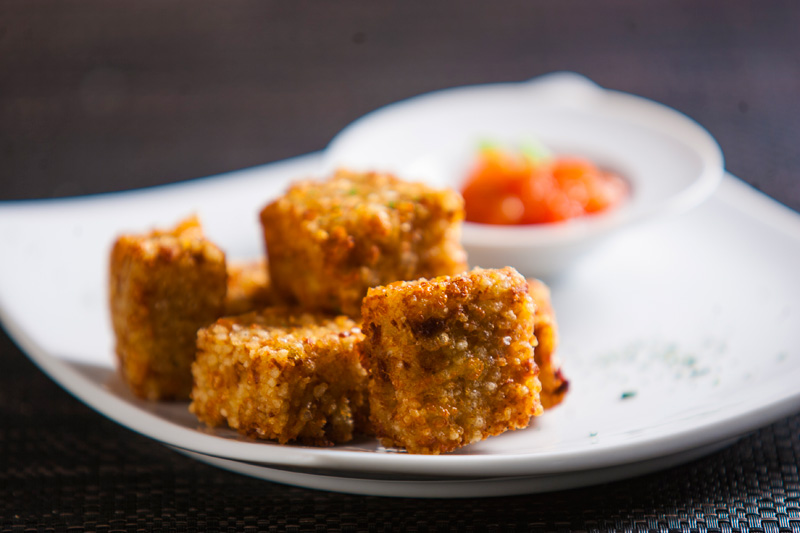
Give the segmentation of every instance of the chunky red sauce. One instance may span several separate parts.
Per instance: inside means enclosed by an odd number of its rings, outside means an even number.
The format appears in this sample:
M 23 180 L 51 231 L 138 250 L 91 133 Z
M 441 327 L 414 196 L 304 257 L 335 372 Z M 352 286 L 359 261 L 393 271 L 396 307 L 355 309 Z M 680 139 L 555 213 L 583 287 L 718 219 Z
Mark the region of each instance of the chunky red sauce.
M 561 157 L 538 159 L 528 156 L 492 148 L 483 150 L 462 191 L 465 200 L 466 220 L 479 223 L 503 225 L 520 225 L 558 222 L 608 210 L 620 204 L 628 196 L 628 187 L 624 180 L 615 174 L 598 169 L 593 163 L 584 159 L 571 157 Z

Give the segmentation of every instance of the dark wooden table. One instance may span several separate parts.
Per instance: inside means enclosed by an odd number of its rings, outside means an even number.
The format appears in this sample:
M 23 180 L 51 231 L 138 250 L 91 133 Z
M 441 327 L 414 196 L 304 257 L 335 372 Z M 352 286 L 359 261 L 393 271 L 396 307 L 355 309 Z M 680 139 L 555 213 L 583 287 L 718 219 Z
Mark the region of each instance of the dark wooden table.
M 129 189 L 183 180 L 274 161 L 320 149 L 348 122 L 382 105 L 431 90 L 465 84 L 525 79 L 560 69 L 583 73 L 602 85 L 652 98 L 686 113 L 705 126 L 720 141 L 729 171 L 794 209 L 800 210 L 800 4 L 793 2 L 656 1 L 446 2 L 183 2 L 11 1 L 0 2 L 0 200 L 59 197 Z M 776 423 L 709 457 L 665 472 L 607 485 L 557 493 L 484 500 L 432 501 L 349 496 L 281 486 L 217 470 L 182 457 L 101 417 L 66 394 L 33 366 L 0 330 L 0 531 L 274 530 L 305 531 L 560 530 L 800 531 L 800 417 Z

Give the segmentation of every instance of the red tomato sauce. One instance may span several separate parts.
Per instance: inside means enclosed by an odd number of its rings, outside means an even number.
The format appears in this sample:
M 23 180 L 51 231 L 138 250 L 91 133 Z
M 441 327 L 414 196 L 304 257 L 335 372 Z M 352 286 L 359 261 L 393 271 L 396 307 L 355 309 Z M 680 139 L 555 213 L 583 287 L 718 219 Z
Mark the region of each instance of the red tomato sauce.
M 512 153 L 492 148 L 483 150 L 462 191 L 465 203 L 467 221 L 487 224 L 506 225 L 521 225 L 551 223 L 607 211 L 623 202 L 629 193 L 627 183 L 619 176 L 599 169 L 589 160 L 571 157 L 558 157 L 537 160 L 526 155 Z

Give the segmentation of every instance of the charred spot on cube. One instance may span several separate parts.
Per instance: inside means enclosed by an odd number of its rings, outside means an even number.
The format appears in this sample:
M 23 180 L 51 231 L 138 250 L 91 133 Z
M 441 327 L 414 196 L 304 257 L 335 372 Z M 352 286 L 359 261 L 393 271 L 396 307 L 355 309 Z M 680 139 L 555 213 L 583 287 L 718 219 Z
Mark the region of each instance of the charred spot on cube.
M 390 382 L 390 377 L 388 369 L 386 365 L 386 359 L 377 359 L 375 367 L 376 372 L 374 373 L 373 377 L 383 382 Z
M 415 336 L 428 338 L 436 336 L 444 330 L 446 326 L 445 319 L 434 317 L 428 317 L 420 321 L 409 321 L 409 326 L 412 332 Z
M 373 341 L 377 343 L 381 341 L 382 333 L 382 329 L 380 325 L 376 324 L 369 324 L 365 332 L 368 335 L 373 339 Z

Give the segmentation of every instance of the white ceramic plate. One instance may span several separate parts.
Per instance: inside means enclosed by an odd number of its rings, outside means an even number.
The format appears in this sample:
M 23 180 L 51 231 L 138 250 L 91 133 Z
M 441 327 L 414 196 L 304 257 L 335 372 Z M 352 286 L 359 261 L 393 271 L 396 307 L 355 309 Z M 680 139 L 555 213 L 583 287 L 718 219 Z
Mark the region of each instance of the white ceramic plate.
M 713 137 L 692 119 L 661 104 L 633 95 L 604 89 L 588 79 L 575 73 L 557 72 L 522 82 L 468 86 L 438 91 L 388 105 L 353 122 L 334 138 L 326 151 L 325 168 L 349 167 L 353 169 L 392 171 L 405 178 L 461 189 L 477 154 L 480 140 L 487 140 L 514 148 L 529 139 L 536 139 L 560 154 L 582 156 L 623 176 L 631 184 L 631 197 L 620 207 L 607 213 L 561 223 L 520 226 L 499 226 L 465 223 L 462 240 L 473 264 L 496 268 L 512 264 L 525 275 L 552 278 L 566 270 L 581 256 L 617 230 L 654 217 L 678 213 L 700 204 L 713 192 L 723 175 L 723 154 Z
M 236 258 L 261 254 L 257 211 L 292 178 L 317 174 L 321 164 L 318 154 L 243 172 L 149 190 L 69 200 L 0 203 L 0 316 L 7 331 L 40 367 L 73 395 L 108 417 L 140 433 L 186 451 L 204 455 L 202 459 L 227 468 L 302 486 L 336 489 L 335 478 L 356 480 L 338 484 L 340 490 L 391 495 L 421 495 L 437 481 L 461 495 L 490 495 L 556 489 L 637 474 L 687 459 L 800 409 L 800 329 L 797 324 L 800 289 L 800 217 L 730 176 L 708 202 L 683 217 L 667 219 L 626 232 L 586 258 L 552 289 L 561 327 L 561 354 L 573 386 L 565 403 L 536 420 L 532 427 L 492 438 L 445 456 L 418 456 L 382 450 L 372 439 L 330 448 L 283 446 L 240 438 L 229 430 L 204 430 L 186 410 L 186 404 L 152 404 L 133 399 L 117 378 L 106 302 L 106 265 L 111 241 L 121 231 L 140 231 L 155 224 L 168 225 L 189 212 L 198 212 L 211 237 Z

